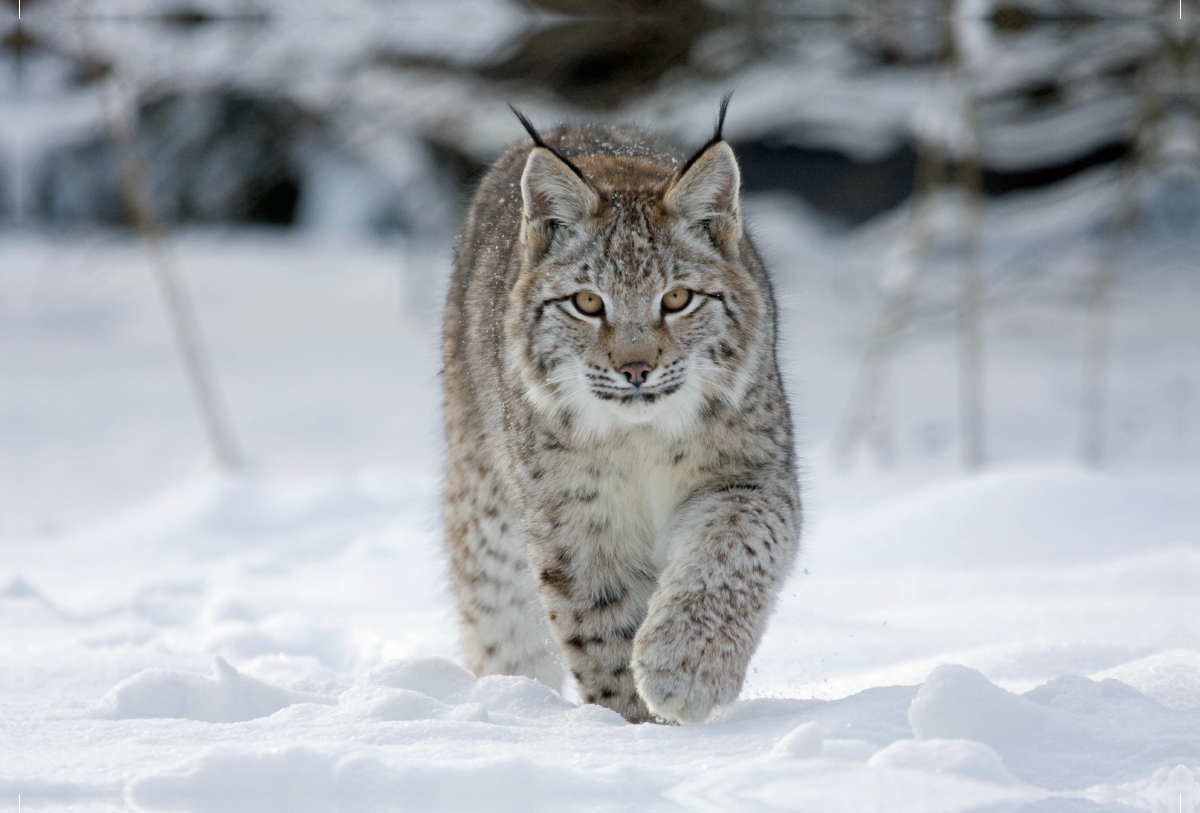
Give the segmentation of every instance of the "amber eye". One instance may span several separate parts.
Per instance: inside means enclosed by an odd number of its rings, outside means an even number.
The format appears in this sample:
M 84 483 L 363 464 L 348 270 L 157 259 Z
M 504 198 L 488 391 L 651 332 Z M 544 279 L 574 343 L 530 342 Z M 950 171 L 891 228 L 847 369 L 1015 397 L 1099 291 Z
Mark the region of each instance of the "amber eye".
M 664 312 L 671 313 L 677 312 L 685 308 L 692 300 L 693 292 L 689 289 L 681 287 L 667 292 L 662 299 L 662 307 Z
M 602 298 L 597 293 L 586 291 L 582 291 L 577 293 L 573 296 L 572 301 L 575 307 L 580 313 L 590 316 L 597 316 L 602 314 L 604 309 L 604 304 Z

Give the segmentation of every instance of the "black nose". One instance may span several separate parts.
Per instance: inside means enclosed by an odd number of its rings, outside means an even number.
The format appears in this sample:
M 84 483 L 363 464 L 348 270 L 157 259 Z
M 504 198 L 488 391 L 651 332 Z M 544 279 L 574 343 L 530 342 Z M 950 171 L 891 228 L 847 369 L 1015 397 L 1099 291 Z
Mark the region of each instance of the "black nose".
M 619 368 L 619 372 L 625 375 L 628 381 L 636 386 L 640 386 L 644 381 L 646 376 L 652 369 L 651 365 L 645 362 L 639 361 L 635 361 L 625 364 Z

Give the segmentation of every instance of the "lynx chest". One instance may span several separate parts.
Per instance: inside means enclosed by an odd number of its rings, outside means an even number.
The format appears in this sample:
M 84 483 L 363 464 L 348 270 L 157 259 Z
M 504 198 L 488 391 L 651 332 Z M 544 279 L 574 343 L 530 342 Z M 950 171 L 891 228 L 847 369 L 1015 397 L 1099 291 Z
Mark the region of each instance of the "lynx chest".
M 582 535 L 592 544 L 611 549 L 616 555 L 629 554 L 652 561 L 659 570 L 670 557 L 671 527 L 680 507 L 702 482 L 702 474 L 693 444 L 672 442 L 649 430 L 635 429 L 631 431 L 615 432 L 576 451 L 560 473 L 573 498 L 573 507 L 566 512 L 581 527 Z

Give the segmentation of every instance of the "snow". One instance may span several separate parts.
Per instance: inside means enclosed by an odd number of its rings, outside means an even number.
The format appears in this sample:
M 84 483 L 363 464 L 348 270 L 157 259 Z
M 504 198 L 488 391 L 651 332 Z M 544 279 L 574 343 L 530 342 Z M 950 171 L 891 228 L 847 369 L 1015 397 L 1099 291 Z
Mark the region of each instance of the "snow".
M 909 707 L 908 717 L 915 739 L 969 739 L 993 745 L 1008 744 L 1014 741 L 1028 740 L 1033 733 L 1044 727 L 1048 716 L 1043 708 L 1023 698 L 1011 694 L 996 686 L 974 670 L 959 665 L 943 665 L 935 669 L 921 686 Z
M 214 471 L 141 247 L 120 235 L 6 235 L 0 242 L 0 333 L 0 485 L 0 803 L 35 811 L 559 811 L 812 811 L 1129 810 L 1186 813 L 1200 806 L 1200 480 L 1194 436 L 1161 405 L 1169 382 L 1197 380 L 1196 282 L 1159 264 L 1164 247 L 1133 248 L 1119 290 L 1111 379 L 1114 421 L 1109 465 L 1091 470 L 1073 461 L 1081 321 L 1076 300 L 1018 295 L 993 278 L 988 340 L 989 467 L 960 472 L 954 442 L 953 312 L 930 307 L 894 359 L 892 462 L 839 466 L 829 446 L 885 286 L 879 259 L 897 254 L 905 232 L 902 213 L 852 232 L 833 231 L 797 204 L 771 196 L 751 201 L 751 221 L 780 282 L 782 360 L 800 428 L 807 510 L 804 550 L 751 667 L 741 699 L 697 727 L 636 726 L 559 688 L 516 677 L 476 678 L 462 668 L 439 531 L 438 320 L 449 260 L 446 245 L 223 231 L 180 232 L 172 240 L 250 467 L 234 475 Z M 1044 258 L 1048 291 L 1071 290 L 1071 266 L 1092 251 L 1100 173 L 1050 191 L 988 206 L 984 242 L 994 269 L 1011 257 Z M 952 293 L 941 267 L 927 277 L 929 302 Z M 1126 429 L 1123 416 L 1136 405 L 1146 418 Z
M 1014 171 L 1072 158 L 1131 135 L 1134 94 L 1113 69 L 1163 51 L 1164 30 L 1143 23 L 1035 28 L 1000 38 L 965 14 L 954 20 L 972 75 L 946 75 L 931 56 L 899 65 L 865 64 L 859 32 L 779 23 L 771 60 L 740 63 L 738 32 L 718 31 L 696 45 L 730 72 L 668 78 L 606 114 L 572 108 L 537 86 L 491 82 L 475 69 L 506 60 L 528 29 L 555 23 L 506 0 L 458 0 L 432 14 L 421 3 L 259 2 L 265 22 L 184 30 L 112 19 L 167 8 L 155 0 L 95 4 L 52 0 L 27 7 L 25 25 L 55 53 L 35 49 L 21 65 L 20 89 L 0 101 L 0 154 L 17 186 L 44 151 L 102 132 L 99 95 L 73 78 L 71 55 L 107 60 L 146 97 L 217 86 L 288 98 L 327 121 L 340 151 L 314 158 L 296 232 L 190 231 L 172 233 L 173 254 L 192 293 L 248 468 L 233 474 L 214 469 L 142 245 L 120 232 L 0 232 L 0 811 L 68 811 L 571 811 L 1192 812 L 1200 811 L 1200 368 L 1195 175 L 1183 172 L 1197 135 L 1178 115 L 1164 124 L 1159 155 L 1177 161 L 1174 176 L 1142 178 L 1131 193 L 1110 167 L 985 205 L 987 468 L 966 474 L 957 467 L 954 318 L 958 200 L 934 200 L 930 263 L 920 271 L 918 307 L 890 366 L 886 448 L 839 463 L 831 445 L 879 306 L 914 274 L 910 214 L 904 207 L 846 233 L 783 195 L 749 199 L 749 222 L 779 283 L 781 359 L 799 429 L 806 509 L 804 548 L 737 701 L 698 727 L 635 726 L 563 688 L 516 677 L 475 677 L 463 668 L 440 540 L 439 318 L 450 258 L 447 200 L 421 140 L 430 136 L 484 161 L 520 134 L 505 103 L 512 99 L 538 123 L 595 117 L 649 122 L 686 144 L 707 137 L 721 93 L 737 84 L 729 137 L 828 145 L 860 158 L 881 157 L 914 133 L 955 144 L 964 81 L 979 82 L 985 165 Z M 1146 218 L 1116 268 L 1104 468 L 1077 463 L 1084 292 L 1124 193 L 1135 195 Z M 420 237 L 376 242 L 364 226 L 399 190 Z M 1063 98 L 1029 110 L 1020 94 L 1053 79 Z M 241 0 L 203 0 L 189 6 L 213 14 L 245 12 Z M 902 44 L 914 54 L 939 41 L 918 25 Z
M 210 679 L 187 672 L 150 668 L 119 683 L 97 704 L 92 716 L 105 719 L 178 718 L 213 723 L 241 722 L 267 716 L 296 703 L 327 703 L 332 702 L 322 696 L 284 690 L 242 675 L 219 656 L 216 660 L 216 678 Z
M 936 751 L 901 767 L 889 761 L 890 745 L 862 764 L 846 759 L 812 759 L 797 763 L 780 760 L 763 760 L 669 791 L 668 796 L 697 811 L 745 810 L 819 811 L 870 810 L 939 813 L 986 808 L 1008 809 L 1048 796 L 1034 787 L 977 779 L 960 770 L 952 757 L 951 767 L 943 771 L 940 758 L 973 743 L 938 741 Z M 904 745 L 912 741 L 899 741 L 894 745 Z

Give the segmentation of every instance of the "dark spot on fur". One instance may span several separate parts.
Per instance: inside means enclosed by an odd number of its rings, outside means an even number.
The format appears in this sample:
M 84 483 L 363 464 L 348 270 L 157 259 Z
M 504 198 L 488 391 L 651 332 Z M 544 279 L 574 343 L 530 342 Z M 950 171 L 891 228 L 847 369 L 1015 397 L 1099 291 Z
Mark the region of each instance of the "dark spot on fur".
M 477 596 L 473 596 L 469 599 L 475 610 L 477 610 L 480 616 L 488 617 L 496 614 L 498 608 L 493 604 L 482 599 Z
M 706 400 L 699 410 L 699 413 L 702 420 L 707 421 L 714 419 L 720 415 L 724 410 L 724 400 L 718 397 L 713 397 Z
M 599 695 L 601 699 L 607 700 L 610 699 L 616 695 L 616 691 L 606 687 L 601 690 Z
M 611 528 L 611 522 L 607 517 L 596 519 L 597 518 L 590 519 L 587 525 L 587 529 L 588 533 L 594 536 L 598 536 L 606 534 Z
M 618 629 L 616 632 L 616 636 L 622 640 L 631 641 L 635 638 L 640 624 L 636 622 L 634 622 Z
M 622 584 L 619 583 L 611 585 L 607 585 L 597 592 L 592 595 L 591 600 L 592 601 L 591 610 L 596 611 L 602 610 L 620 602 L 624 600 L 628 593 L 627 587 Z
M 573 579 L 564 569 L 557 567 L 550 567 L 542 570 L 539 576 L 541 584 L 557 592 L 566 597 L 570 597 L 573 584 Z
M 758 484 L 742 482 L 733 482 L 725 485 L 718 489 L 716 493 L 743 492 L 757 492 L 761 490 Z

